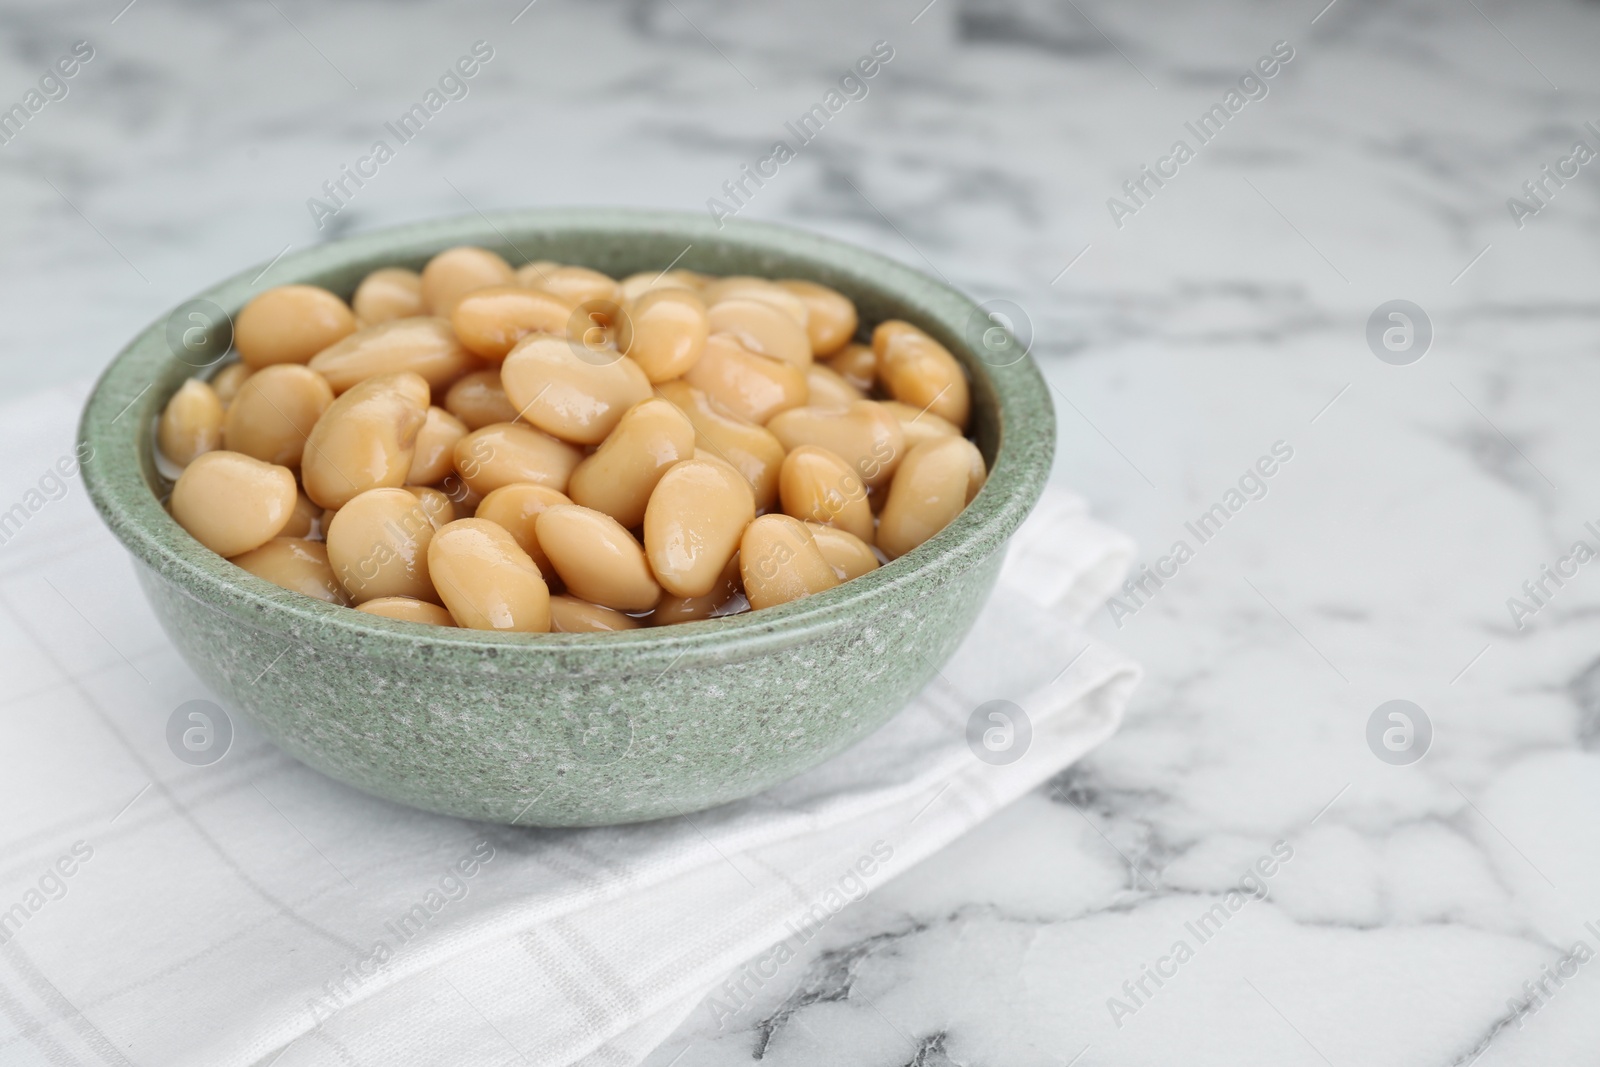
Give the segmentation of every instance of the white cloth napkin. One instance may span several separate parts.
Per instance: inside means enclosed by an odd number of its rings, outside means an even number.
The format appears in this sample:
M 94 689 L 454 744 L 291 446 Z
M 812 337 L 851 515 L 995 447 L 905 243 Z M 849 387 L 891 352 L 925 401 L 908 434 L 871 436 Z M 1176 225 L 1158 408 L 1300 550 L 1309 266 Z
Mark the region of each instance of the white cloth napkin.
M 785 963 L 836 914 L 1084 754 L 1115 730 L 1138 669 L 1075 625 L 1108 596 L 1132 559 L 1131 542 L 1091 519 L 1078 499 L 1050 493 L 1015 540 L 998 589 L 960 650 L 909 708 L 850 751 L 766 794 L 704 813 L 645 825 L 572 831 L 508 829 L 416 812 L 364 796 L 292 762 L 237 718 L 232 748 L 221 762 L 197 768 L 177 760 L 166 743 L 168 717 L 184 701 L 211 698 L 173 652 L 142 601 L 124 553 L 95 518 L 76 477 L 45 477 L 69 452 L 81 389 L 59 389 L 0 409 L 0 512 L 20 501 L 28 515 L 0 547 L 0 668 L 11 685 L 0 718 L 0 1064 L 93 1064 L 225 1067 L 326 1065 L 637 1064 L 701 1004 L 714 1018 L 735 1017 L 755 988 L 786 979 Z

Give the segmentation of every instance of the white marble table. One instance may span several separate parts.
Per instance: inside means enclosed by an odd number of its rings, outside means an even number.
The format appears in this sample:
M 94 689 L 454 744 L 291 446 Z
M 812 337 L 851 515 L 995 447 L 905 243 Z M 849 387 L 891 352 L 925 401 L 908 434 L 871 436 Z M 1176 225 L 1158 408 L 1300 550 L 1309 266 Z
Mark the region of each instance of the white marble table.
M 1600 567 L 1561 562 L 1579 539 L 1600 550 L 1593 399 L 1600 394 L 1600 166 L 1584 166 L 1519 225 L 1506 201 L 1566 158 L 1600 112 L 1600 8 L 1578 3 L 1442 0 L 1388 7 L 1354 1 L 1209 5 L 979 0 L 751 5 L 701 1 L 319 5 L 287 0 L 221 9 L 169 0 L 14 5 L 0 15 L 0 107 L 9 107 L 80 39 L 94 54 L 0 151 L 0 343 L 13 392 L 95 371 L 130 333 L 218 276 L 339 234 L 427 216 L 534 204 L 623 203 L 700 210 L 881 40 L 894 58 L 737 213 L 798 224 L 868 245 L 1024 310 L 1061 413 L 1058 477 L 1141 541 L 1144 561 L 1171 575 L 1096 624 L 1149 670 L 1122 733 L 1078 768 L 850 909 L 731 1020 L 698 1011 L 650 1061 L 654 1067 L 730 1064 L 1422 1064 L 1571 1063 L 1593 1058 L 1600 1031 L 1600 919 Z M 319 231 L 306 204 L 479 39 L 494 51 L 479 73 Z M 1424 308 L 1435 335 L 1425 358 L 1403 367 L 1377 359 L 1364 337 L 1369 314 L 1395 298 Z M 1414 701 L 1432 726 L 1425 758 L 1395 766 L 1368 747 L 1368 718 L 1390 699 Z M 1293 52 L 1206 143 L 1187 130 L 1282 40 Z M 1148 164 L 1170 175 L 1135 202 L 1121 188 Z M 1221 502 L 1227 518 L 1202 539 L 1185 526 Z M 1264 900 L 1227 895 L 1254 868 Z M 1571 575 L 1529 599 L 1547 564 Z M 1194 158 L 1163 164 L 1183 137 Z

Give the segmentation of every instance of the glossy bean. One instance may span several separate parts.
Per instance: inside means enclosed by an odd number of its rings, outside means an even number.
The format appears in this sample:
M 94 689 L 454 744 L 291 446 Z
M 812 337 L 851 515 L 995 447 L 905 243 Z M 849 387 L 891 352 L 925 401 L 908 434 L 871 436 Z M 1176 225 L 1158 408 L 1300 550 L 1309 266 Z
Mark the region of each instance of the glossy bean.
M 706 277 L 695 272 L 683 270 L 647 271 L 628 276 L 620 282 L 624 301 L 637 301 L 645 292 L 661 288 L 682 288 L 699 292 L 705 285 Z
M 787 515 L 770 514 L 756 518 L 745 531 L 739 548 L 741 572 L 745 594 L 754 610 L 774 607 L 837 586 L 841 581 L 818 547 L 810 530 L 805 524 Z
M 168 401 L 158 422 L 158 443 L 163 455 L 174 464 L 184 467 L 201 454 L 223 447 L 224 406 L 222 401 L 211 386 L 197 379 L 190 379 L 183 384 Z
M 412 462 L 405 481 L 409 485 L 432 486 L 443 480 L 454 468 L 454 447 L 469 432 L 468 427 L 459 419 L 446 410 L 432 405 L 417 436 Z
M 919 445 L 907 454 L 893 480 L 880 519 L 876 545 L 891 559 L 904 555 L 938 533 L 966 507 L 984 482 L 984 462 L 975 445 L 962 437 L 943 437 Z
M 437 592 L 457 625 L 471 629 L 526 632 L 548 632 L 551 625 L 550 592 L 538 568 L 507 531 L 486 519 L 457 519 L 435 533 L 428 547 L 428 567 Z
M 851 300 L 838 291 L 814 282 L 797 279 L 786 279 L 776 283 L 783 289 L 799 298 L 806 308 L 805 326 L 813 353 L 818 358 L 830 356 L 837 352 L 853 339 L 859 324 L 857 309 Z
M 624 320 L 625 314 L 619 305 L 604 301 L 587 303 L 575 309 L 568 324 L 568 338 L 586 361 L 608 362 L 619 357 L 617 341 L 619 330 L 613 323 Z
M 227 410 L 223 434 L 226 448 L 270 463 L 299 468 L 309 434 L 334 401 L 333 391 L 321 375 L 305 366 L 294 364 L 280 364 L 266 367 L 248 377 Z
M 517 410 L 506 395 L 503 387 L 499 368 L 491 368 L 467 374 L 455 382 L 446 393 L 443 407 L 473 431 L 493 423 L 510 422 L 517 420 Z
M 337 397 L 314 426 L 306 442 L 301 471 L 306 495 L 323 507 L 336 510 L 362 492 L 378 487 L 397 487 L 403 484 L 413 461 L 417 436 L 426 420 L 431 392 L 425 380 L 410 372 L 369 378 Z
M 883 321 L 874 329 L 870 342 L 876 354 L 881 357 L 883 346 L 895 338 L 905 335 L 922 335 L 924 332 L 907 321 L 892 319 Z
M 869 392 L 876 385 L 878 362 L 877 357 L 871 346 L 850 342 L 827 360 L 827 366 L 863 393 Z
M 526 483 L 515 483 L 498 488 L 487 494 L 477 506 L 475 516 L 493 522 L 507 530 L 536 564 L 547 581 L 554 581 L 557 576 L 547 555 L 539 545 L 537 535 L 537 517 L 549 507 L 574 503 L 566 495 L 549 487 Z
M 594 454 L 583 460 L 572 473 L 567 492 L 575 503 L 605 513 L 629 529 L 641 524 L 652 492 L 669 467 L 692 456 L 695 446 L 696 431 L 687 416 L 668 400 L 652 396 L 629 409 Z
M 751 487 L 758 510 L 770 509 L 777 500 L 779 472 L 786 451 L 776 437 L 764 428 L 737 417 L 713 401 L 704 393 L 680 380 L 659 385 L 657 392 L 683 411 L 695 427 L 697 447 L 730 464 L 742 474 Z
M 403 488 L 417 498 L 425 515 L 436 529 L 453 521 L 457 516 L 455 505 L 442 490 L 430 487 L 408 485 Z
M 482 367 L 483 363 L 458 342 L 448 320 L 439 317 L 421 316 L 390 321 L 364 328 L 314 356 L 308 365 L 326 378 L 336 394 L 340 394 L 362 381 L 379 375 L 409 372 L 419 375 L 432 389 L 441 391 L 464 375 Z
M 866 399 L 865 394 L 836 371 L 822 363 L 814 363 L 806 368 L 808 391 L 808 406 L 821 407 L 844 407 L 856 401 Z
M 664 382 L 681 376 L 699 359 L 709 333 L 709 322 L 704 301 L 695 291 L 681 288 L 663 288 L 648 291 L 631 305 L 619 324 L 616 346 L 630 359 L 638 364 L 652 383 Z
M 870 544 L 851 533 L 838 527 L 806 522 L 818 549 L 842 582 L 851 580 L 878 568 L 880 563 Z
M 727 334 L 748 350 L 803 369 L 812 363 L 813 357 L 805 327 L 780 308 L 754 297 L 739 297 L 712 304 L 706 313 L 710 334 Z
M 588 602 L 626 612 L 642 612 L 652 609 L 663 595 L 640 544 L 627 529 L 603 513 L 575 505 L 554 505 L 541 512 L 536 521 L 537 539 L 570 593 Z
M 649 619 L 651 625 L 658 626 L 698 621 L 712 617 L 727 606 L 730 613 L 749 606 L 743 602 L 738 555 L 736 551 L 723 570 L 712 590 L 707 594 L 697 597 L 682 597 L 674 595 L 664 595 Z
M 507 395 L 523 420 L 560 439 L 580 444 L 598 444 L 613 430 L 625 411 L 651 395 L 650 382 L 637 364 L 615 352 L 606 361 L 562 338 L 534 335 L 522 340 L 505 360 L 500 376 Z
M 422 278 L 416 271 L 402 268 L 383 268 L 369 273 L 358 286 L 351 300 L 352 309 L 358 318 L 369 325 L 418 316 L 425 314 L 422 293 Z
M 296 538 L 317 541 L 323 540 L 323 528 L 321 522 L 323 509 L 312 501 L 302 492 L 297 492 L 296 501 L 288 521 L 279 532 L 278 537 Z
M 905 452 L 904 432 L 897 418 L 876 401 L 860 400 L 841 408 L 803 407 L 784 412 L 770 420 L 767 427 L 787 449 L 793 450 L 803 445 L 817 445 L 839 455 L 869 487 L 880 488 L 889 482 Z
M 867 491 L 859 476 L 845 460 L 829 450 L 811 445 L 803 445 L 790 451 L 783 462 L 780 474 L 780 498 L 784 513 L 797 519 L 839 527 L 870 544 L 874 536 L 874 517 L 868 502 Z
M 236 361 L 224 367 L 211 378 L 210 384 L 224 406 L 230 403 L 243 383 L 254 372 L 250 366 L 240 361 Z
M 242 361 L 253 369 L 280 363 L 305 363 L 317 353 L 354 332 L 356 328 L 355 316 L 342 299 L 325 289 L 307 285 L 286 285 L 267 290 L 254 298 L 239 312 L 234 323 L 233 341 Z
M 533 483 L 565 492 L 572 473 L 583 457 L 581 451 L 523 423 L 497 423 L 473 431 L 458 441 L 454 450 L 454 467 L 470 489 L 483 496 L 500 487 L 517 483 Z
M 515 269 L 514 279 L 517 284 L 534 288 L 541 288 L 543 282 L 552 272 L 561 268 L 562 264 L 549 260 L 536 260 L 527 263 Z
M 751 352 L 729 336 L 714 334 L 708 338 L 700 358 L 684 376 L 684 381 L 705 393 L 732 413 L 753 423 L 764 424 L 776 414 L 806 404 L 808 393 L 804 371 L 799 367 Z
M 404 488 L 380 488 L 366 491 L 345 504 L 334 516 L 326 534 L 328 560 L 339 583 L 354 602 L 359 603 L 379 597 L 404 596 L 427 600 L 438 600 L 428 572 L 428 546 L 437 529 L 422 501 Z
M 463 295 L 456 304 L 450 320 L 456 336 L 464 347 L 478 356 L 493 362 L 501 362 L 518 342 L 531 334 L 546 334 L 565 338 L 572 309 L 566 302 L 556 296 L 541 290 L 511 284 L 483 288 Z
M 699 597 L 711 593 L 728 562 L 738 549 L 741 536 L 756 514 L 755 498 L 743 474 L 720 460 L 690 459 L 672 466 L 663 476 L 651 496 L 644 517 L 644 540 L 651 568 L 660 584 L 675 597 Z
M 519 280 L 521 284 L 529 285 L 559 298 L 569 307 L 574 308 L 593 303 L 607 303 L 619 306 L 624 298 L 618 281 L 601 272 L 584 267 L 569 265 L 556 265 L 526 282 Z
M 920 409 L 926 409 L 965 430 L 970 409 L 970 394 L 965 372 L 958 361 L 944 346 L 922 331 L 907 323 L 892 320 L 881 324 L 873 332 L 873 349 L 877 357 L 879 381 L 892 398 Z
M 323 543 L 289 536 L 279 536 L 250 551 L 232 557 L 231 562 L 258 577 L 289 590 L 329 603 L 349 605 L 350 600 L 338 583 L 330 566 L 327 549 Z
M 472 517 L 485 495 L 472 489 L 458 473 L 452 471 L 438 486 L 453 506 L 456 516 L 461 517 Z
M 206 547 L 227 558 L 255 549 L 277 535 L 291 519 L 297 496 L 294 475 L 287 467 L 270 464 L 236 452 L 216 450 L 197 456 L 184 470 L 173 488 L 169 506 L 174 520 Z
M 962 435 L 960 429 L 945 419 L 927 410 L 919 409 L 897 401 L 881 401 L 881 406 L 896 418 L 902 427 L 907 451 L 926 441 L 942 437 L 957 437 Z
M 448 610 L 436 604 L 407 597 L 396 596 L 372 599 L 356 606 L 356 610 L 373 615 L 391 619 L 437 626 L 454 627 L 456 623 Z
M 426 314 L 449 318 L 459 300 L 468 293 L 478 289 L 515 283 L 515 274 L 507 262 L 496 253 L 475 246 L 460 246 L 437 253 L 426 265 L 421 273 L 423 302 Z
M 591 603 L 569 595 L 551 596 L 552 632 L 580 633 L 613 632 L 637 628 L 643 625 L 639 619 L 614 609 Z
M 753 299 L 766 303 L 780 310 L 792 321 L 804 330 L 808 324 L 809 312 L 806 303 L 797 296 L 768 279 L 750 276 L 735 275 L 709 280 L 703 288 L 708 305 L 713 306 L 730 300 Z

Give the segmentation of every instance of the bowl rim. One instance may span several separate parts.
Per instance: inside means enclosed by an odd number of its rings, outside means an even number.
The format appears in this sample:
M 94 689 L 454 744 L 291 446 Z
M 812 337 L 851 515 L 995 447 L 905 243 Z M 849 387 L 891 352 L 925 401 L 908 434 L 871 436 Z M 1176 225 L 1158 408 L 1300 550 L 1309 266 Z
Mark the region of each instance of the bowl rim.
M 435 657 L 465 656 L 474 661 L 514 649 L 518 658 L 616 652 L 651 660 L 716 657 L 792 646 L 855 618 L 857 612 L 996 552 L 1027 515 L 1043 492 L 1054 452 L 1055 420 L 1047 385 L 1030 354 L 1004 366 L 983 361 L 968 339 L 974 321 L 990 322 L 986 310 L 958 290 L 892 259 L 833 238 L 774 223 L 711 219 L 697 213 L 623 208 L 545 208 L 462 215 L 401 225 L 337 239 L 240 272 L 182 302 L 209 300 L 233 315 L 247 300 L 265 289 L 339 271 L 369 269 L 464 244 L 516 248 L 507 232 L 588 234 L 607 237 L 678 235 L 685 241 L 803 260 L 817 273 L 860 280 L 916 306 L 974 378 L 986 378 L 996 400 L 996 456 L 983 489 L 955 520 L 919 547 L 884 566 L 834 588 L 778 607 L 689 623 L 608 633 L 516 633 L 437 627 L 374 616 L 291 592 L 252 575 L 200 545 L 172 519 L 147 481 L 139 434 L 149 434 L 167 397 L 152 386 L 175 373 L 179 360 L 165 341 L 170 310 L 124 346 L 96 382 L 83 409 L 77 443 L 92 450 L 83 463 L 84 483 L 99 514 L 134 558 L 190 595 L 257 628 L 316 629 L 397 648 L 424 646 Z

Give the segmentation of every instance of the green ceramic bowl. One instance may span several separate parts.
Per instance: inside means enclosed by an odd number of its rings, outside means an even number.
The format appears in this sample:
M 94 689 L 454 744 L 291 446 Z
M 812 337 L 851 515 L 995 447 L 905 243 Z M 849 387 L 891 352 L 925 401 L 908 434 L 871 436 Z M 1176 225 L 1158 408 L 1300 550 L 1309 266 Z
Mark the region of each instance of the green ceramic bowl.
M 88 400 L 79 435 L 95 451 L 83 474 L 95 506 L 130 553 L 154 611 L 184 658 L 229 709 L 243 712 L 294 758 L 364 791 L 418 808 L 482 820 L 547 826 L 583 826 L 629 822 L 690 812 L 756 793 L 818 764 L 877 728 L 920 689 L 963 638 L 995 580 L 1006 541 L 1034 505 L 1046 480 L 1054 449 L 1054 421 L 1045 383 L 1035 367 L 969 298 L 896 262 L 819 236 L 771 225 L 714 222 L 698 215 L 598 209 L 513 212 L 429 222 L 336 241 L 243 273 L 198 295 L 232 315 L 262 288 L 293 282 L 314 283 L 348 296 L 367 271 L 390 264 L 420 266 L 435 252 L 460 243 L 491 247 L 515 264 L 537 258 L 586 265 L 619 277 L 672 264 L 709 273 L 811 278 L 854 298 L 867 325 L 898 316 L 926 328 L 964 362 L 972 377 L 974 436 L 991 467 L 986 487 L 949 527 L 907 556 L 833 590 L 780 607 L 717 620 L 615 634 L 502 634 L 430 627 L 378 618 L 294 594 L 250 575 L 202 547 L 173 521 L 160 503 L 171 487 L 154 466 L 151 429 L 168 397 L 211 356 L 190 351 L 206 316 L 191 318 L 194 301 L 147 329 L 113 361 Z

